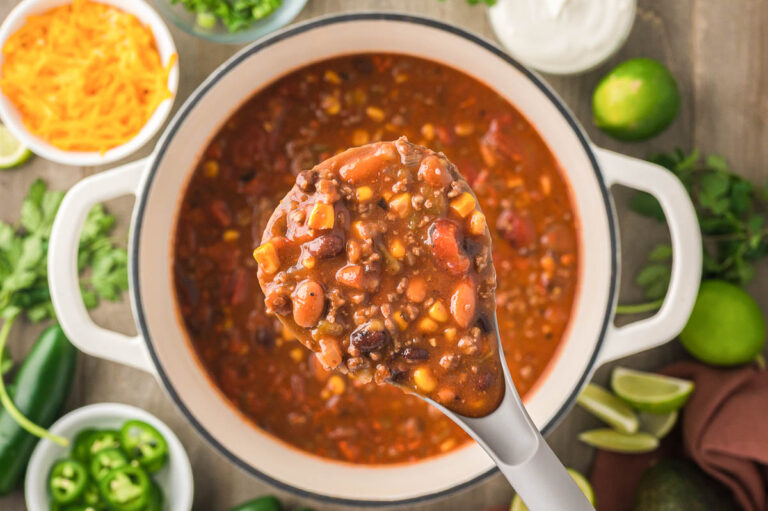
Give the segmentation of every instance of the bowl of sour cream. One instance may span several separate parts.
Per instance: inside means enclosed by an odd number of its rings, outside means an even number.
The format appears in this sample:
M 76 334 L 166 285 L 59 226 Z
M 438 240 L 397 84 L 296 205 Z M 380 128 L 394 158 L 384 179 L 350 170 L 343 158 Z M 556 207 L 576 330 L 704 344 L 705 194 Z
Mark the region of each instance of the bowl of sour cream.
M 496 36 L 510 54 L 525 64 L 540 71 L 553 74 L 575 74 L 593 69 L 608 59 L 621 48 L 629 35 L 634 21 L 636 10 L 636 0 L 499 0 L 489 11 L 489 17 Z

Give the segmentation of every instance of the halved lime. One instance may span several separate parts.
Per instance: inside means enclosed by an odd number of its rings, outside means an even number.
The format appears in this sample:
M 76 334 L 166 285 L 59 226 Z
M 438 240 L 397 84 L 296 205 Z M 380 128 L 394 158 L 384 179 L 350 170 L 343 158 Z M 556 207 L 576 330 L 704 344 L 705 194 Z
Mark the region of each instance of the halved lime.
M 590 484 L 585 477 L 574 469 L 568 468 L 567 470 L 578 486 L 593 506 L 595 505 L 595 496 L 594 491 Z M 529 511 L 527 507 L 519 496 L 515 495 L 511 504 L 510 511 Z
M 664 438 L 674 427 L 678 418 L 678 411 L 676 410 L 667 413 L 659 414 L 647 412 L 642 412 L 638 414 L 638 417 L 640 425 L 640 430 L 644 432 L 649 433 L 659 439 Z
M 653 451 L 659 446 L 659 439 L 649 433 L 637 433 L 629 434 L 620 432 L 613 429 L 605 428 L 582 432 L 578 438 L 588 445 L 604 450 L 621 453 L 641 453 Z
M 664 413 L 676 410 L 683 406 L 688 399 L 694 388 L 694 384 L 690 381 L 652 373 L 643 372 L 620 367 L 616 367 L 612 373 L 611 386 L 614 393 L 627 403 L 638 410 L 655 413 Z
M 696 358 L 708 364 L 723 366 L 737 365 L 752 361 L 762 352 L 766 342 L 766 322 L 761 308 L 749 294 L 740 287 L 725 281 L 715 280 L 707 280 L 702 283 L 690 318 L 680 335 L 680 340 L 687 351 Z
M 32 152 L 17 139 L 6 126 L 0 124 L 0 169 L 9 169 L 20 165 L 27 161 L 32 156 Z
M 634 58 L 621 63 L 606 75 L 599 83 L 594 91 L 592 107 L 595 125 L 605 132 L 621 140 L 639 140 L 648 138 L 661 132 L 671 123 L 677 114 L 680 104 L 680 97 L 676 81 L 667 68 L 659 62 L 648 58 Z
M 626 433 L 634 433 L 638 431 L 639 423 L 636 415 L 633 411 L 627 404 L 607 390 L 593 383 L 589 383 L 581 393 L 577 399 L 577 403 L 601 420 L 610 425 L 619 431 Z

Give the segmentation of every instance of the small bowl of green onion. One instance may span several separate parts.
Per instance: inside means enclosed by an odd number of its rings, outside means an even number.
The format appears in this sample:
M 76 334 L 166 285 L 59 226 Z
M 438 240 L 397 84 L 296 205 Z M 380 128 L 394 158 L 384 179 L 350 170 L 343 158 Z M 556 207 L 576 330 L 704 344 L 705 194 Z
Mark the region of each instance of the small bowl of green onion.
M 205 39 L 220 43 L 241 44 L 253 41 L 290 23 L 304 7 L 307 0 L 154 0 L 153 2 L 164 17 L 186 32 Z

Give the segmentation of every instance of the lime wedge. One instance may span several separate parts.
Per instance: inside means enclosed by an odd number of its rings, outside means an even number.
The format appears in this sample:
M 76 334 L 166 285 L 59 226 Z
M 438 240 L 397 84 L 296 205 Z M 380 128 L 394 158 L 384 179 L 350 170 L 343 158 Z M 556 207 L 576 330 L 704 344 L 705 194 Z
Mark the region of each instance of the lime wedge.
M 613 429 L 604 428 L 586 431 L 580 434 L 578 438 L 583 442 L 589 445 L 603 450 L 621 453 L 642 453 L 652 451 L 658 447 L 660 441 L 656 437 L 648 433 L 637 433 L 629 434 L 620 432 Z
M 595 505 L 595 496 L 594 491 L 587 479 L 581 474 L 573 469 L 568 468 L 567 470 L 578 486 L 593 506 Z M 515 494 L 509 511 L 529 511 L 527 507 L 519 496 Z
M 676 410 L 684 405 L 695 387 L 692 381 L 618 367 L 612 372 L 611 387 L 616 395 L 636 409 L 643 411 L 655 413 L 665 413 Z
M 27 161 L 32 156 L 32 152 L 15 137 L 8 128 L 0 123 L 0 169 L 9 169 L 20 165 Z
M 672 430 L 676 423 L 678 418 L 678 411 L 674 411 L 662 414 L 658 414 L 647 412 L 642 412 L 638 414 L 638 417 L 640 425 L 640 430 L 644 432 L 649 433 L 659 439 L 663 438 Z
M 620 399 L 605 389 L 593 383 L 589 383 L 581 393 L 577 399 L 578 404 L 598 418 L 619 431 L 625 433 L 634 433 L 638 431 L 639 424 L 637 417 L 630 407 Z

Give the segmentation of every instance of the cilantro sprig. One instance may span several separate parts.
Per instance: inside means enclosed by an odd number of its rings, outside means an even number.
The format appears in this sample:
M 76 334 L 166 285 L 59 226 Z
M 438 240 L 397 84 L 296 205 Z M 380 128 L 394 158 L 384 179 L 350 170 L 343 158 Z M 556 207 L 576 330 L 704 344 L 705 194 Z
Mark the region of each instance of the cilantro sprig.
M 718 278 L 741 285 L 749 283 L 755 276 L 754 262 L 768 255 L 768 229 L 765 222 L 768 209 L 768 189 L 757 186 L 732 172 L 725 159 L 714 154 L 703 158 L 697 150 L 688 155 L 678 149 L 670 153 L 658 153 L 648 159 L 667 168 L 678 177 L 690 195 L 696 211 L 703 240 L 703 278 Z M 627 314 L 653 311 L 661 306 L 669 284 L 671 271 L 672 251 L 670 245 L 662 244 L 653 248 L 649 254 L 647 263 L 637 275 L 635 281 L 642 289 L 646 303 L 617 306 L 617 314 Z M 666 218 L 659 203 L 652 195 L 641 192 L 632 197 L 630 206 L 633 211 L 661 222 Z
M 66 444 L 66 439 L 53 435 L 26 419 L 15 406 L 6 391 L 1 374 L 9 368 L 10 360 L 6 355 L 5 346 L 14 321 L 23 314 L 32 323 L 55 317 L 48 286 L 47 263 L 47 252 L 52 226 L 65 192 L 48 190 L 43 180 L 37 180 L 32 185 L 22 204 L 19 223 L 14 225 L 0 221 L 0 317 L 3 321 L 0 332 L 0 395 L 3 405 L 19 424 L 33 434 Z M 88 212 L 79 244 L 78 269 L 81 273 L 81 288 L 84 301 L 88 308 L 96 307 L 101 299 L 116 301 L 128 286 L 127 267 L 127 254 L 125 250 L 113 244 L 109 237 L 116 219 L 107 213 L 102 205 L 97 205 Z

